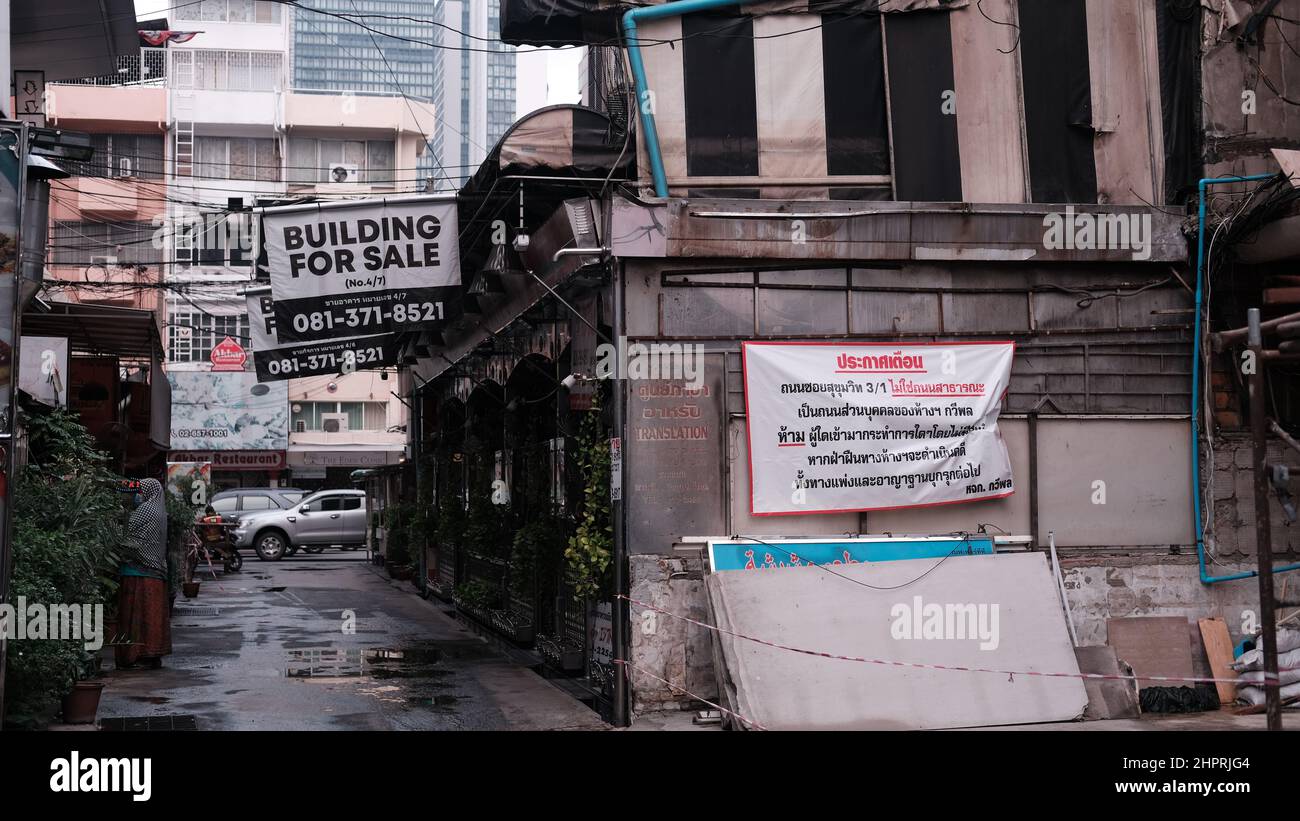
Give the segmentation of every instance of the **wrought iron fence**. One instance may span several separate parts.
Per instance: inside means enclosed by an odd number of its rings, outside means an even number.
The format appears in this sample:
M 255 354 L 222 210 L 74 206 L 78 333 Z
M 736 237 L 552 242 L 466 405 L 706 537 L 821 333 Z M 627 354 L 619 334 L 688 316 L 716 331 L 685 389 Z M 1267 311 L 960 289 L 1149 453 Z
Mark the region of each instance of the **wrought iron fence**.
M 167 49 L 159 47 L 142 47 L 137 54 L 119 55 L 117 62 L 117 68 L 114 73 L 105 75 L 52 82 L 51 85 L 99 86 L 160 85 L 165 81 L 167 74 Z

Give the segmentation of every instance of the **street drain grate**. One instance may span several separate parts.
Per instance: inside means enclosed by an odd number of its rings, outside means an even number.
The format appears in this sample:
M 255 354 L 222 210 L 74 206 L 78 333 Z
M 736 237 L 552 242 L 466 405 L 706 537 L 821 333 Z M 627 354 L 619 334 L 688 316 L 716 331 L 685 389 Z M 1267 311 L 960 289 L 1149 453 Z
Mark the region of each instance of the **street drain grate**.
M 220 615 L 220 609 L 213 607 L 177 607 L 174 612 L 173 616 L 215 616 Z
M 101 719 L 99 726 L 102 731 L 197 731 L 197 725 L 195 715 L 164 715 L 162 716 L 145 716 L 110 718 Z

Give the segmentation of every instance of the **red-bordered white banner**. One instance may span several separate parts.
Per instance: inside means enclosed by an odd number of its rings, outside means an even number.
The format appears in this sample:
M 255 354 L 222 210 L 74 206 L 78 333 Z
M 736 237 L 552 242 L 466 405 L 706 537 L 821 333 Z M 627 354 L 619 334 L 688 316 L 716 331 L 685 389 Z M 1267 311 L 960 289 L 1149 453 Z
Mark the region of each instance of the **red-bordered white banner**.
M 1009 496 L 1015 491 L 1009 457 L 996 422 L 1009 381 L 1015 342 L 949 342 L 910 344 L 847 342 L 743 342 L 752 514 L 787 515 L 877 510 L 959 503 Z

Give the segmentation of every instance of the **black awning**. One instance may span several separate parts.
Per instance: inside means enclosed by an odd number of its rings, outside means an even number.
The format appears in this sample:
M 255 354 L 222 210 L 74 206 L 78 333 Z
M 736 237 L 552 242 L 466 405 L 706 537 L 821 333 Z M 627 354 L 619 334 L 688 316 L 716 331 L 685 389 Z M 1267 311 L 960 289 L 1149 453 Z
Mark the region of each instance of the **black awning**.
M 517 213 L 520 185 L 524 185 L 524 222 L 534 228 L 549 219 L 566 199 L 585 196 L 597 197 L 605 179 L 624 181 L 636 178 L 636 148 L 627 133 L 603 113 L 579 105 L 567 104 L 541 108 L 517 120 L 494 146 L 476 172 L 458 192 L 462 260 L 480 264 L 489 249 L 487 242 L 492 222 L 508 211 L 512 219 Z M 538 178 L 536 183 L 527 181 L 528 176 Z
M 37 311 L 29 309 L 22 317 L 22 331 L 24 335 L 68 337 L 71 354 L 96 355 L 112 355 L 121 358 L 145 361 L 161 360 L 162 346 L 160 335 L 154 312 L 148 310 L 80 303 L 48 303 L 48 310 Z

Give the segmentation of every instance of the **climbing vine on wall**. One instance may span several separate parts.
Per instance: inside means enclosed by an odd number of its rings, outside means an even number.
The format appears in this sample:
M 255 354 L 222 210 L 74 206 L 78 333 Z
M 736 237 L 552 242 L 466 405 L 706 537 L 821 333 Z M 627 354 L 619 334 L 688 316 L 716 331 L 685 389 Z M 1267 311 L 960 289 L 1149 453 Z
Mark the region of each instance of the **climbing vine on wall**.
M 607 592 L 612 561 L 613 537 L 610 496 L 610 457 L 609 442 L 602 425 L 599 400 L 597 395 L 590 411 L 585 414 L 580 424 L 575 457 L 584 482 L 576 529 L 565 552 L 569 582 L 579 597 L 595 598 Z

